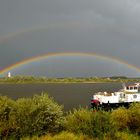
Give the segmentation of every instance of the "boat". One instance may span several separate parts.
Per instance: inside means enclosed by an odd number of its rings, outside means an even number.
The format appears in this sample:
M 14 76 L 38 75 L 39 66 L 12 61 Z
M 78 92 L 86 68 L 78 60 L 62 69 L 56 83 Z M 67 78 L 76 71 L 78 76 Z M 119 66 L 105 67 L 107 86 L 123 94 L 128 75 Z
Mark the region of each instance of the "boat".
M 98 92 L 93 95 L 91 101 L 91 107 L 94 108 L 99 109 L 97 108 L 112 109 L 117 108 L 121 106 L 128 107 L 129 107 L 130 104 L 136 102 L 140 102 L 140 93 L 139 86 L 140 88 L 140 83 L 135 83 L 131 84 L 127 83 L 129 84 L 122 84 L 122 86 L 123 88 L 116 92 L 110 92 L 112 93 L 106 92 Z

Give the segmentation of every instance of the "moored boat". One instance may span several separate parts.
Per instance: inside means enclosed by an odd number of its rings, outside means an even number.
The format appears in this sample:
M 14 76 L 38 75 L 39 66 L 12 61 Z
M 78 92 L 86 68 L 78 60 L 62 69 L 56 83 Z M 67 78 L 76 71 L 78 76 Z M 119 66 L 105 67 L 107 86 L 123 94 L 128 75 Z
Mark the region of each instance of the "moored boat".
M 105 108 L 116 108 L 121 106 L 128 107 L 131 103 L 136 102 L 140 102 L 140 90 L 139 92 L 140 83 L 136 83 L 132 84 L 123 84 L 123 89 L 119 90 L 120 91 L 110 93 L 106 92 L 98 92 L 94 94 L 91 100 L 91 104 L 92 108 L 96 108 L 100 107 Z

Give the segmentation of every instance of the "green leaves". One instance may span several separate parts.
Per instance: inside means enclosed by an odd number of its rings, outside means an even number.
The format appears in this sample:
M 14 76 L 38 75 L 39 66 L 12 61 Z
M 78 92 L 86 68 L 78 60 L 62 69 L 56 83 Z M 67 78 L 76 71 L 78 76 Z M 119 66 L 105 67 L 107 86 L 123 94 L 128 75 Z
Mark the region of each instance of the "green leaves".
M 15 101 L 8 98 L 4 96 L 0 96 L 0 139 L 4 138 L 7 139 L 19 139 L 23 137 L 38 136 L 46 135 L 46 139 L 50 139 L 65 138 L 65 136 L 75 139 L 84 139 L 83 136 L 87 136 L 87 138 L 106 139 L 123 139 L 125 140 L 134 138 L 139 140 L 140 130 L 140 104 L 136 103 L 132 104 L 129 109 L 124 108 L 122 107 L 112 111 L 113 112 L 106 112 L 101 110 L 94 112 L 87 108 L 83 108 L 75 109 L 64 116 L 62 106 L 60 106 L 51 98 L 46 94 L 38 95 L 31 98 L 21 98 Z
M 10 100 L 9 98 L 5 97 L 1 97 L 0 100 L 0 132 L 3 137 L 12 137 L 10 136 L 20 137 L 28 135 L 40 135 L 48 133 L 56 132 L 60 131 L 62 122 L 64 118 L 63 119 L 63 114 L 62 107 L 53 101 L 53 99 L 49 98 L 47 94 L 43 94 L 40 96 L 35 96 L 32 98 L 23 98 L 19 99 L 16 101 Z
M 140 104 L 138 103 L 135 103 L 131 104 L 131 105 L 129 109 L 123 108 L 125 107 L 118 108 L 118 109 L 113 111 L 111 115 L 112 119 L 113 124 L 114 122 L 115 128 L 116 126 L 118 130 L 128 130 L 133 133 L 136 133 L 140 135 Z
M 107 112 L 101 112 L 103 111 L 95 112 L 90 112 L 92 111 L 87 109 L 81 108 L 79 109 L 74 109 L 74 111 L 69 113 L 66 117 L 65 126 L 66 130 L 67 130 L 74 133 L 79 134 L 83 133 L 81 134 L 87 135 L 91 137 L 103 137 L 104 134 L 109 132 L 110 133 L 114 132 L 112 128 L 112 124 L 111 124 L 109 115 L 111 115 Z

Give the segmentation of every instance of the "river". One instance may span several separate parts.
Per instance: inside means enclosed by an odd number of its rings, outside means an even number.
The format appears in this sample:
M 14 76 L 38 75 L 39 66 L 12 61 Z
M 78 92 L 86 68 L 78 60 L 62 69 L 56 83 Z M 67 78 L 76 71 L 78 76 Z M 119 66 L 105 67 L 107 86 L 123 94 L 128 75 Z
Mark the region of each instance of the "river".
M 71 84 L 0 84 L 0 94 L 3 95 L 7 96 L 13 99 L 16 99 L 24 97 L 30 97 L 34 95 L 44 93 L 48 93 L 49 95 L 49 96 L 53 97 L 56 102 L 64 106 L 64 110 L 70 110 L 74 108 L 90 106 L 90 100 L 93 94 L 100 91 L 106 91 L 110 92 L 117 91 L 121 88 L 121 83 L 73 83 Z

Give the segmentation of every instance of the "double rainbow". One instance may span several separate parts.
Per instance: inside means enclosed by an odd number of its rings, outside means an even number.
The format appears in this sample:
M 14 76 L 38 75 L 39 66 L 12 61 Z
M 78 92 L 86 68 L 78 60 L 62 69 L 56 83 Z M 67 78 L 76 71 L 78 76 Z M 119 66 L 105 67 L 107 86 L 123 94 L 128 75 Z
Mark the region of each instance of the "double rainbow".
M 140 72 L 140 68 L 129 63 L 114 57 L 102 55 L 103 54 L 91 53 L 75 52 L 60 52 L 58 53 L 53 53 L 45 54 L 37 56 L 32 57 L 21 61 L 11 65 L 5 68 L 0 71 L 0 74 L 3 74 L 7 72 L 29 63 L 41 60 L 46 59 L 50 57 L 61 56 L 90 56 L 100 58 L 104 60 L 112 61 L 117 63 L 122 64 L 128 67 L 129 68 L 133 69 L 139 72 Z M 48 29 L 57 27 L 62 28 L 85 28 L 87 27 L 83 24 L 76 22 L 72 23 L 60 23 L 50 24 L 46 26 L 42 26 L 38 28 L 34 27 L 28 29 L 24 29 L 22 30 L 10 33 L 8 35 L 0 37 L 0 43 L 4 41 L 4 42 L 8 39 L 19 35 L 25 33 L 36 31 L 46 31 Z M 92 25 L 92 28 L 94 28 L 94 25 Z

